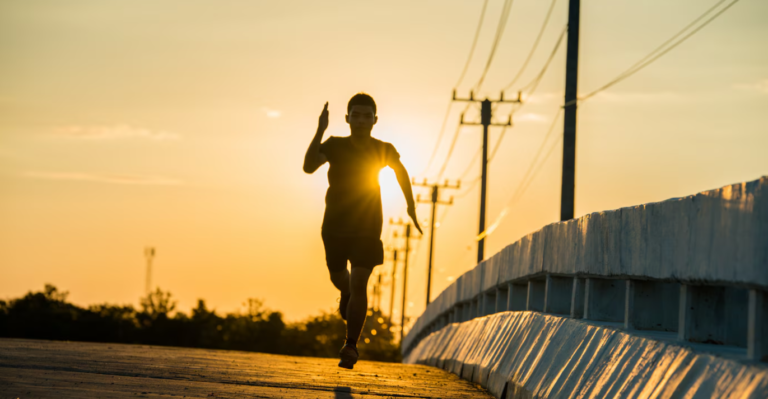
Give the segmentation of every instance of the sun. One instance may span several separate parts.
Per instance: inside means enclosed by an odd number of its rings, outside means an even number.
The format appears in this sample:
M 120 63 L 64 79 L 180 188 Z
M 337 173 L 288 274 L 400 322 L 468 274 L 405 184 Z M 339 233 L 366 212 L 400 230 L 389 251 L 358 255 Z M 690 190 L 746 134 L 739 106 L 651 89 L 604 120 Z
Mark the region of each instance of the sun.
M 395 211 L 405 204 L 405 201 L 400 187 L 395 174 L 393 170 L 389 168 L 383 168 L 379 174 L 379 184 L 381 189 L 382 205 L 386 213 L 390 213 L 385 210 L 394 210 Z

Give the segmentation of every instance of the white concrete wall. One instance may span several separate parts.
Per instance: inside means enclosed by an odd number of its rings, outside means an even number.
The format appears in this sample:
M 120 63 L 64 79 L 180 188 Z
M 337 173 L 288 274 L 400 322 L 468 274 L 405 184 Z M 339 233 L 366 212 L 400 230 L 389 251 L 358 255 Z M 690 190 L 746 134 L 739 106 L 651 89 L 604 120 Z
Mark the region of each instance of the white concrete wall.
M 695 353 L 689 348 L 631 335 L 616 329 L 593 325 L 580 320 L 531 312 L 505 312 L 460 323 L 451 324 L 427 336 L 405 357 L 404 362 L 432 365 L 448 370 L 485 387 L 498 399 L 506 392 L 506 398 L 738 398 L 768 398 L 768 369 L 763 365 L 745 364 L 707 354 Z
M 552 276 L 595 279 L 593 287 L 605 286 L 599 279 L 621 279 L 621 283 L 633 288 L 632 280 L 676 282 L 684 285 L 702 285 L 737 287 L 752 290 L 749 317 L 751 340 L 754 358 L 761 359 L 768 354 L 768 308 L 765 304 L 768 290 L 768 176 L 755 181 L 736 184 L 686 197 L 614 210 L 589 214 L 574 220 L 551 224 L 518 240 L 464 274 L 433 302 L 411 328 L 403 343 L 403 349 L 406 354 L 450 313 L 465 321 L 482 315 L 484 296 L 500 287 L 507 288 L 513 283 L 518 287 Z M 587 290 L 584 294 L 573 291 L 571 303 L 575 316 L 580 317 L 582 295 L 591 300 L 603 293 L 615 296 L 617 292 Z M 644 296 L 627 295 L 627 303 L 615 304 L 624 307 L 632 305 L 623 315 L 633 315 L 632 310 L 643 311 L 651 307 L 642 303 Z M 688 320 L 692 327 L 697 321 L 683 311 L 675 331 L 686 330 Z M 608 311 L 613 318 L 620 313 L 615 309 L 591 309 Z M 576 280 L 575 288 L 582 289 L 590 284 L 578 285 L 586 280 Z M 683 309 L 684 301 L 678 301 L 675 305 Z M 556 299 L 560 302 L 567 293 L 562 293 Z M 691 298 L 707 297 L 694 294 Z

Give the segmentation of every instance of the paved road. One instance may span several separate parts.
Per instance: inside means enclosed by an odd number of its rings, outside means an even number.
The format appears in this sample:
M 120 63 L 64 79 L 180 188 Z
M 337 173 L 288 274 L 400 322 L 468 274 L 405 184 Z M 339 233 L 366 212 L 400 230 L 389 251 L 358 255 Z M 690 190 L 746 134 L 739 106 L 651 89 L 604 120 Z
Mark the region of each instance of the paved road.
M 492 398 L 485 391 L 440 369 L 424 366 L 361 361 L 351 370 L 339 369 L 335 359 L 295 357 L 246 352 L 130 345 L 9 339 L 0 339 L 0 398 L 166 398 L 388 398 Z

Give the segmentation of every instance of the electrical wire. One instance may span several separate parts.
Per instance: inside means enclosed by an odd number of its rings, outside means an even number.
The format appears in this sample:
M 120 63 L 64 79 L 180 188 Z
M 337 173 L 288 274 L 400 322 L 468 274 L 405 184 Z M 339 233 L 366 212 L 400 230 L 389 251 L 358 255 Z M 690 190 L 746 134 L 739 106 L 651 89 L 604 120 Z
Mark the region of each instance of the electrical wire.
M 577 102 L 586 100 L 635 74 L 657 60 L 664 55 L 681 44 L 696 33 L 702 29 L 738 2 L 740 0 L 734 0 L 690 32 L 678 40 L 662 50 L 661 49 L 685 32 L 702 19 L 713 11 L 725 1 L 721 0 L 698 17 L 670 39 L 666 41 L 642 59 L 610 81 L 599 88 L 582 97 L 564 104 L 563 107 L 569 106 Z
M 485 0 L 481 12 L 479 21 L 477 25 L 476 31 L 470 51 L 466 62 L 463 70 L 458 80 L 458 81 L 454 87 L 458 88 L 460 85 L 465 75 L 468 70 L 480 34 L 484 19 L 488 3 L 488 0 Z
M 453 102 L 454 101 L 450 101 L 449 103 L 439 131 L 438 137 L 431 155 L 427 164 L 423 169 L 419 175 L 423 175 L 428 171 L 432 164 L 438 151 L 441 142 L 445 132 L 445 128 L 449 117 Z
M 481 154 L 482 150 L 482 148 L 478 148 L 477 152 L 476 152 L 464 171 L 458 180 L 462 180 L 468 175 L 476 161 Z
M 490 163 L 495 157 L 495 155 L 498 150 L 503 139 L 505 134 L 510 126 L 504 126 L 495 145 L 493 150 L 488 158 L 488 163 Z M 515 112 L 513 111 L 511 112 L 510 113 L 510 118 L 513 113 Z
M 458 199 L 462 198 L 469 194 L 480 181 L 482 176 L 478 176 L 472 181 L 469 187 L 468 187 L 462 192 L 456 195 L 455 198 Z
M 480 15 L 472 45 L 463 70 L 457 82 L 454 87 L 458 87 L 460 85 L 464 78 L 472 59 L 481 30 L 486 12 L 488 0 L 485 0 Z M 424 174 L 428 171 L 432 164 L 438 151 L 441 142 L 444 135 L 447 122 L 452 107 L 453 101 L 450 101 L 447 107 L 446 112 L 441 125 L 436 143 L 428 162 L 426 166 L 420 174 Z
M 456 143 L 457 143 L 461 128 L 463 124 L 458 124 L 455 132 L 445 160 L 444 161 L 436 178 L 436 180 L 440 180 L 445 170 L 455 148 Z M 462 112 L 463 115 L 469 108 L 472 103 L 467 103 L 466 107 Z
M 483 232 L 478 235 L 474 240 L 479 241 L 493 233 L 503 220 L 508 213 L 511 207 L 519 200 L 542 169 L 543 166 L 558 146 L 562 140 L 562 136 L 558 136 L 557 140 L 553 142 L 546 154 L 540 163 L 538 164 L 533 173 L 527 181 L 521 179 L 521 184 L 518 186 L 508 202 L 499 214 L 494 222 Z
M 508 211 L 511 205 L 517 201 L 538 172 L 535 168 L 536 164 L 550 137 L 554 131 L 554 127 L 556 126 L 563 109 L 559 108 L 545 136 L 534 157 L 530 163 L 528 168 L 521 179 L 520 183 L 511 196 L 506 205 L 497 218 L 487 229 L 476 237 L 478 241 L 488 235 L 497 227 Z M 539 165 L 543 164 L 550 155 L 553 147 L 551 147 L 544 159 Z M 474 183 L 468 190 L 461 194 L 462 197 L 468 193 L 474 186 Z M 561 136 L 557 143 L 562 138 Z
M 494 58 L 497 47 L 503 35 L 510 12 L 514 0 L 505 0 L 502 10 L 494 39 L 490 53 L 483 72 L 479 80 L 474 86 L 474 91 L 478 91 L 481 87 Z
M 557 0 L 552 0 L 549 8 L 542 25 L 529 53 L 518 72 L 512 80 L 505 87 L 502 91 L 505 91 L 514 85 L 526 69 L 529 63 L 539 44 L 545 30 L 547 26 L 551 15 Z
M 535 78 L 521 89 L 523 91 L 528 91 L 527 96 L 529 96 L 535 91 L 537 87 L 547 70 L 558 50 L 567 32 L 567 23 L 562 31 L 551 52 L 547 60 L 542 68 Z

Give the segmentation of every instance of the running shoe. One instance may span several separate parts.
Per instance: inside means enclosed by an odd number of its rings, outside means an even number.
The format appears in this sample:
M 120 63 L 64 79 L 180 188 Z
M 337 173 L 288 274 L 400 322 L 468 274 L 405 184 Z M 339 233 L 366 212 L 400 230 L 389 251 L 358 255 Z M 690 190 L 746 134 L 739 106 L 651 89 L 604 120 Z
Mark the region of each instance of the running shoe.
M 346 345 L 340 350 L 339 354 L 341 359 L 338 365 L 340 367 L 348 369 L 353 369 L 353 367 L 357 361 L 359 356 L 357 349 L 353 346 L 349 345 Z

